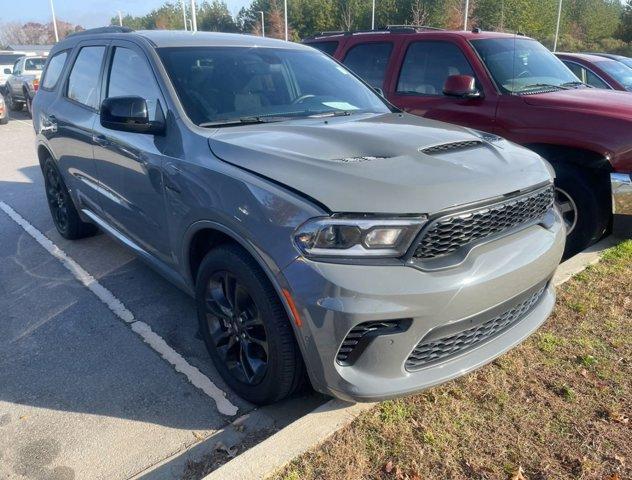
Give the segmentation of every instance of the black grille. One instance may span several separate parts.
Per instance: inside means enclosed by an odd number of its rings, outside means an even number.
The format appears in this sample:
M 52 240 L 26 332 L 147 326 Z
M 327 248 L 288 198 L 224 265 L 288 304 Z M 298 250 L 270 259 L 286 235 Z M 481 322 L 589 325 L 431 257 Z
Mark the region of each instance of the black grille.
M 376 333 L 385 333 L 398 329 L 400 321 L 396 320 L 388 320 L 386 321 L 370 321 L 359 324 L 350 330 L 341 345 L 336 357 L 337 362 L 344 365 L 350 364 L 349 360 L 356 348 L 363 338 Z
M 430 155 L 438 153 L 444 153 L 449 151 L 466 149 L 476 147 L 482 144 L 484 142 L 477 140 L 470 140 L 466 141 L 463 141 L 447 143 L 433 146 L 419 150 L 423 153 Z
M 406 370 L 417 370 L 461 353 L 503 332 L 522 319 L 537 303 L 547 287 L 543 287 L 523 301 L 501 314 L 476 326 L 452 335 L 440 338 L 433 338 L 429 340 L 422 339 L 417 345 L 406 361 Z
M 540 218 L 553 206 L 554 196 L 554 190 L 552 186 L 523 196 L 463 213 L 457 213 L 444 216 L 435 220 L 425 229 L 413 255 L 416 259 L 430 259 L 447 255 L 472 242 L 535 220 Z

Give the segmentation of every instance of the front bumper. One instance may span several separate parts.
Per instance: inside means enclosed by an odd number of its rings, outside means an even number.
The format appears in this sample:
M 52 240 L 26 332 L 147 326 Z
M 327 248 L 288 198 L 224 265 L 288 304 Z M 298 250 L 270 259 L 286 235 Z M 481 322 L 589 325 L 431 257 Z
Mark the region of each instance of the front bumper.
M 632 173 L 611 173 L 611 185 L 613 209 L 613 214 L 628 215 L 632 215 Z
M 487 363 L 522 341 L 544 322 L 552 310 L 555 297 L 553 289 L 547 282 L 553 274 L 561 258 L 564 247 L 565 232 L 558 214 L 551 226 L 534 225 L 525 229 L 474 247 L 462 263 L 455 267 L 434 271 L 425 271 L 405 265 L 356 265 L 313 262 L 300 257 L 282 271 L 301 315 L 302 325 L 299 330 L 299 338 L 312 384 L 319 391 L 350 401 L 375 401 L 413 393 L 462 375 Z M 406 361 L 420 340 L 433 330 L 461 325 L 499 309 L 537 287 L 547 285 L 536 304 L 512 326 L 464 351 L 414 371 L 406 369 Z M 336 359 L 340 345 L 353 327 L 368 321 L 405 319 L 406 329 L 374 337 L 350 366 L 341 364 Z

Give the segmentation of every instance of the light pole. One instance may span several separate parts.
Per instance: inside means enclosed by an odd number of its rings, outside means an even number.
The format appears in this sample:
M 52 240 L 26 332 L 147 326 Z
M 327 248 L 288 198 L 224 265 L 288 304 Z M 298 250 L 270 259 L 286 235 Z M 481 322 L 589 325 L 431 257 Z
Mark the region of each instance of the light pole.
M 287 0 L 284 0 L 284 13 L 285 33 L 285 41 L 288 41 L 288 27 L 287 8 Z
M 465 0 L 464 22 L 463 30 L 466 31 L 467 29 L 468 20 L 469 8 L 469 0 Z
M 375 30 L 375 12 L 376 4 L 375 0 L 373 0 L 372 3 L 372 12 L 371 29 L 374 30 Z
M 120 26 L 122 27 L 123 26 L 122 15 L 121 11 L 119 9 L 118 11 L 119 25 Z
M 197 24 L 196 11 L 195 0 L 191 0 L 191 8 L 192 26 L 192 30 L 193 32 L 197 32 Z
M 187 22 L 186 13 L 185 0 L 181 0 L 182 11 L 183 19 L 184 30 L 187 31 Z
M 554 52 L 556 52 L 558 40 L 560 24 L 562 8 L 562 0 L 559 0 L 558 11 L 555 36 L 554 41 L 553 53 Z
M 257 13 L 260 13 L 261 17 L 261 21 L 262 37 L 265 37 L 265 33 L 264 16 L 264 11 L 260 11 Z
M 58 31 L 56 23 L 56 19 L 54 7 L 53 2 L 53 0 L 50 0 L 50 4 L 52 16 L 52 21 L 54 30 L 55 40 L 57 43 L 59 40 Z

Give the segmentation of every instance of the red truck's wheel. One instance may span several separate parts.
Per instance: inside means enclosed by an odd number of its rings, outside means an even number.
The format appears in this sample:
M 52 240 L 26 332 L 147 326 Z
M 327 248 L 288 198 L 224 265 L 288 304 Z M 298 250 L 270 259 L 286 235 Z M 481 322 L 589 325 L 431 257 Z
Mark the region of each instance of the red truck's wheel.
M 561 212 L 567 227 L 567 237 L 564 257 L 567 258 L 581 251 L 603 236 L 609 224 L 608 200 L 603 188 L 596 180 L 595 175 L 590 175 L 590 171 L 584 170 L 570 164 L 562 163 L 555 163 L 554 167 L 557 175 L 555 182 L 556 188 L 556 203 Z

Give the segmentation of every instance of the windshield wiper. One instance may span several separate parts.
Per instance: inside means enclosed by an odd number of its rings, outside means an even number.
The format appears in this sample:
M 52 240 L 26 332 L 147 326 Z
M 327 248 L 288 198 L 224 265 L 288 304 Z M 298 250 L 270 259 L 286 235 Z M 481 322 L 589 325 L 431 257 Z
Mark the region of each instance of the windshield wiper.
M 548 89 L 555 88 L 553 89 L 567 90 L 570 88 L 562 85 L 549 84 L 545 83 L 533 83 L 535 84 L 531 84 L 524 86 L 520 91 L 519 89 L 518 93 L 526 92 L 525 91 L 537 89 L 542 88 Z
M 242 117 L 235 119 L 220 120 L 212 122 L 204 122 L 197 125 L 204 128 L 223 127 L 253 124 L 270 123 L 285 121 L 289 117 L 275 116 L 250 116 L 248 117 Z
M 591 86 L 581 81 L 571 81 L 561 84 L 561 86 L 566 87 L 576 87 L 583 86 L 587 87 L 592 88 Z
M 341 116 L 348 116 L 352 115 L 353 112 L 346 110 L 334 110 L 330 111 L 327 111 L 315 113 L 311 115 L 309 115 L 309 118 L 332 117 Z

